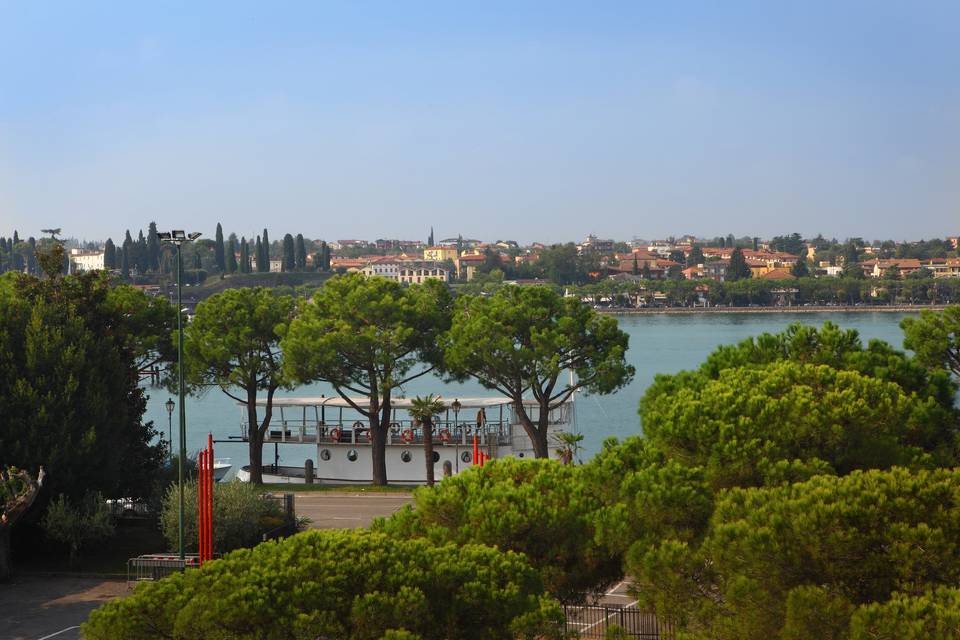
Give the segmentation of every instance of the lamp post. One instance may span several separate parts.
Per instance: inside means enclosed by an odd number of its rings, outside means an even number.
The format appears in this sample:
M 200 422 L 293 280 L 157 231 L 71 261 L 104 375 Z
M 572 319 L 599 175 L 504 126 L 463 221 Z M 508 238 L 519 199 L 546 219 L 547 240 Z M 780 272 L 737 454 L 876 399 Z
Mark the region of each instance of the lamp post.
M 172 413 L 175 407 L 175 403 L 172 398 L 168 398 L 165 404 L 166 409 L 168 414 L 168 442 L 170 445 L 170 457 L 172 462 L 173 454 L 172 429 Z
M 179 408 L 179 453 L 178 468 L 179 502 L 178 538 L 179 546 L 179 556 L 180 560 L 185 560 L 184 545 L 184 466 L 186 455 L 185 439 L 186 435 L 184 396 L 183 361 L 183 327 L 182 288 L 182 244 L 196 240 L 202 234 L 198 232 L 186 233 L 182 230 L 174 230 L 169 232 L 161 232 L 157 234 L 159 240 L 173 244 L 177 249 L 177 286 L 178 334 L 178 386 Z

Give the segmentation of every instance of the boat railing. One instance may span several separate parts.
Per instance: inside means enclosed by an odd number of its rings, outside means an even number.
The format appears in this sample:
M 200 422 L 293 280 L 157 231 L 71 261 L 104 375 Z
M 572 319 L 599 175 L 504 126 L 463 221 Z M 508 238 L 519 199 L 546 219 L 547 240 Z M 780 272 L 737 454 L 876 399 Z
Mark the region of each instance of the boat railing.
M 327 421 L 295 418 L 272 421 L 263 440 L 268 443 L 318 443 L 366 445 L 371 443 L 369 422 L 359 420 Z M 507 445 L 511 443 L 513 427 L 507 422 L 488 421 L 479 427 L 474 423 L 439 420 L 433 426 L 433 441 L 436 446 L 449 445 L 471 446 L 475 434 L 479 444 L 490 444 Z M 424 428 L 411 420 L 397 420 L 390 423 L 387 438 L 387 445 L 422 444 L 424 440 Z M 243 439 L 248 439 L 248 425 L 244 419 L 241 425 Z

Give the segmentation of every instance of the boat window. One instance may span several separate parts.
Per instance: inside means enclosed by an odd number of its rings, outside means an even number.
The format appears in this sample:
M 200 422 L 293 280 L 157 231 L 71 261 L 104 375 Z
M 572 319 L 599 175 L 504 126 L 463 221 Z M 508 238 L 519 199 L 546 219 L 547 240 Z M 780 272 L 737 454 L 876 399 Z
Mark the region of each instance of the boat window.
M 320 453 L 320 458 L 325 461 L 329 461 L 331 457 L 331 454 L 329 449 L 323 449 Z
M 438 452 L 434 451 L 433 454 L 433 460 L 434 464 L 440 461 L 440 455 Z
M 405 450 L 403 451 L 402 451 L 400 456 L 402 461 L 406 463 L 410 462 L 412 458 L 410 451 L 406 450 Z
M 358 458 L 358 451 L 355 449 L 350 449 L 347 453 L 347 459 L 352 462 L 356 461 Z
M 461 453 L 461 461 L 465 463 L 470 463 L 472 456 L 470 452 L 469 451 L 465 451 Z

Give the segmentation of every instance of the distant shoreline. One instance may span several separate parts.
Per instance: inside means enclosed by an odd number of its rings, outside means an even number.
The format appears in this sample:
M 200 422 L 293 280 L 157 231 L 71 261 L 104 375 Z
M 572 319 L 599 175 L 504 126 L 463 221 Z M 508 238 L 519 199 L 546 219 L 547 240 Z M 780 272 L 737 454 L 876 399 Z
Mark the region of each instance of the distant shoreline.
M 941 304 L 931 305 L 849 306 L 796 306 L 776 307 L 772 306 L 754 307 L 672 307 L 629 309 L 597 309 L 598 313 L 610 315 L 684 315 L 707 314 L 753 314 L 776 313 L 918 313 L 924 310 L 943 310 L 947 305 Z

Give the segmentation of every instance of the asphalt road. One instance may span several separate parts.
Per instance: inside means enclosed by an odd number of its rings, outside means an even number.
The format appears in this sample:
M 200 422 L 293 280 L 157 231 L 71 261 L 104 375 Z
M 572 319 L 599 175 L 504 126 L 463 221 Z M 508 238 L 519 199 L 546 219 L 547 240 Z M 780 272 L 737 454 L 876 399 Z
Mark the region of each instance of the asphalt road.
M 390 515 L 412 501 L 412 495 L 405 493 L 330 493 L 298 493 L 295 498 L 295 507 L 298 518 L 305 516 L 311 519 L 310 527 L 318 529 L 367 527 L 375 517 Z

